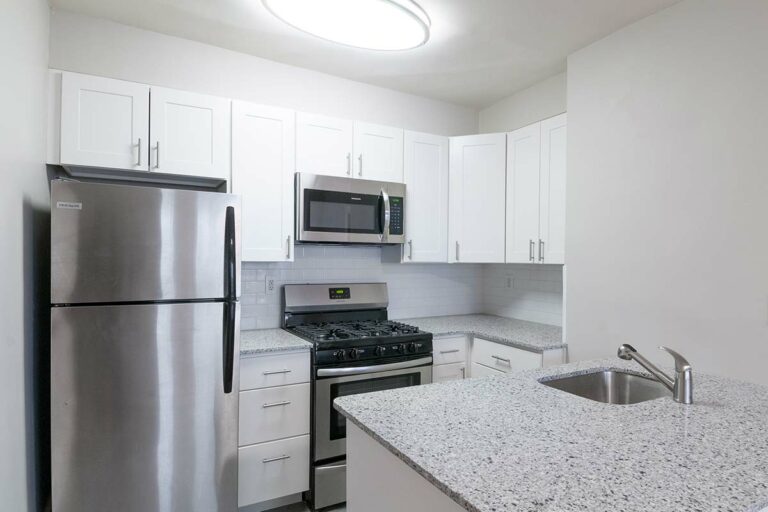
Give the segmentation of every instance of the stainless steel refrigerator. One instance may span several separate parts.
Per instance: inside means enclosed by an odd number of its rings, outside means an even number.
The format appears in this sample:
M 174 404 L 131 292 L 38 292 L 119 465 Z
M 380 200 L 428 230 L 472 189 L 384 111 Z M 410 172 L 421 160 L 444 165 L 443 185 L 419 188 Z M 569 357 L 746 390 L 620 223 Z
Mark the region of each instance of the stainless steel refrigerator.
M 239 327 L 239 198 L 229 194 L 116 185 L 52 181 L 51 269 L 51 391 L 53 512 L 233 512 L 237 510 Z

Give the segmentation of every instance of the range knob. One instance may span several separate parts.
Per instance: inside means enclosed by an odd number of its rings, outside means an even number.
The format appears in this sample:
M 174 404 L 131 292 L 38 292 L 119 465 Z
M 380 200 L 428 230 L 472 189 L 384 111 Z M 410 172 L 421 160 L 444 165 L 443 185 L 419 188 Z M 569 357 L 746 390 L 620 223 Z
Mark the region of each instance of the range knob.
M 345 352 L 342 350 L 338 350 L 334 352 L 333 355 L 336 360 L 343 361 L 345 358 Z
M 352 359 L 358 359 L 362 352 L 361 350 L 354 348 L 349 350 L 349 357 Z
M 409 343 L 407 348 L 408 352 L 413 353 L 414 353 L 417 351 L 417 347 L 415 343 Z
M 397 352 L 402 354 L 406 352 L 406 345 L 404 344 L 399 344 L 394 347 Z
M 377 346 L 374 350 L 375 355 L 378 356 L 383 356 L 386 352 L 386 348 L 382 346 Z

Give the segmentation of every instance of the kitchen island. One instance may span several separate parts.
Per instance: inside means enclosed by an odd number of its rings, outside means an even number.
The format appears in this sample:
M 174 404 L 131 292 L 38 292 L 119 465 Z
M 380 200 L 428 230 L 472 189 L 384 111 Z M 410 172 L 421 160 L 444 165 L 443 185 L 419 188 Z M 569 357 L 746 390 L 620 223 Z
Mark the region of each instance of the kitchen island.
M 541 384 L 543 380 L 610 369 L 627 370 L 640 375 L 646 375 L 636 363 L 616 359 L 575 363 L 551 368 L 338 398 L 334 404 L 348 420 L 348 509 L 352 512 L 439 510 L 443 512 L 558 511 L 759 511 L 768 506 L 768 387 L 710 375 L 695 374 L 694 405 L 687 406 L 674 402 L 670 396 L 631 405 L 611 405 L 585 399 Z

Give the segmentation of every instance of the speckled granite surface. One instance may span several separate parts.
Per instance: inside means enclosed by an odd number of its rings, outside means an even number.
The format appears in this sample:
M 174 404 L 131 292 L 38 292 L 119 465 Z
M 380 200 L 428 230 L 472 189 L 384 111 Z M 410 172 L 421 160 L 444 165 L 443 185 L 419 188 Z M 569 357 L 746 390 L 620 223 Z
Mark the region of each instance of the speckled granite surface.
M 337 398 L 335 405 L 347 417 L 467 510 L 480 512 L 521 511 L 569 512 L 574 511 L 675 511 L 759 511 L 768 505 L 768 388 L 720 377 L 694 373 L 694 405 L 681 405 L 666 397 L 632 405 L 610 405 L 587 400 L 540 384 L 537 379 L 614 368 L 641 369 L 635 363 L 616 359 L 574 363 L 552 368 Z
M 241 331 L 240 350 L 241 357 L 261 354 L 271 352 L 296 351 L 311 350 L 312 344 L 282 329 L 262 329 L 258 330 Z
M 418 327 L 435 335 L 465 334 L 476 335 L 506 345 L 538 352 L 553 349 L 563 348 L 562 327 L 489 315 L 475 314 L 470 315 L 444 316 L 398 320 Z

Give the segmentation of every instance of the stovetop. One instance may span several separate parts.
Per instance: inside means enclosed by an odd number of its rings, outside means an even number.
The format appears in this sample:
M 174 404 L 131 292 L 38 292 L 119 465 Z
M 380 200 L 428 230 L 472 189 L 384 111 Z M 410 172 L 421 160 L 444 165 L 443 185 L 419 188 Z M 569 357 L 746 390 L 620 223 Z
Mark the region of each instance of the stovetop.
M 359 321 L 329 322 L 312 323 L 295 326 L 292 331 L 308 340 L 321 344 L 325 342 L 334 342 L 346 340 L 360 340 L 370 338 L 390 338 L 419 333 L 419 328 L 399 322 L 388 320 L 361 320 Z

